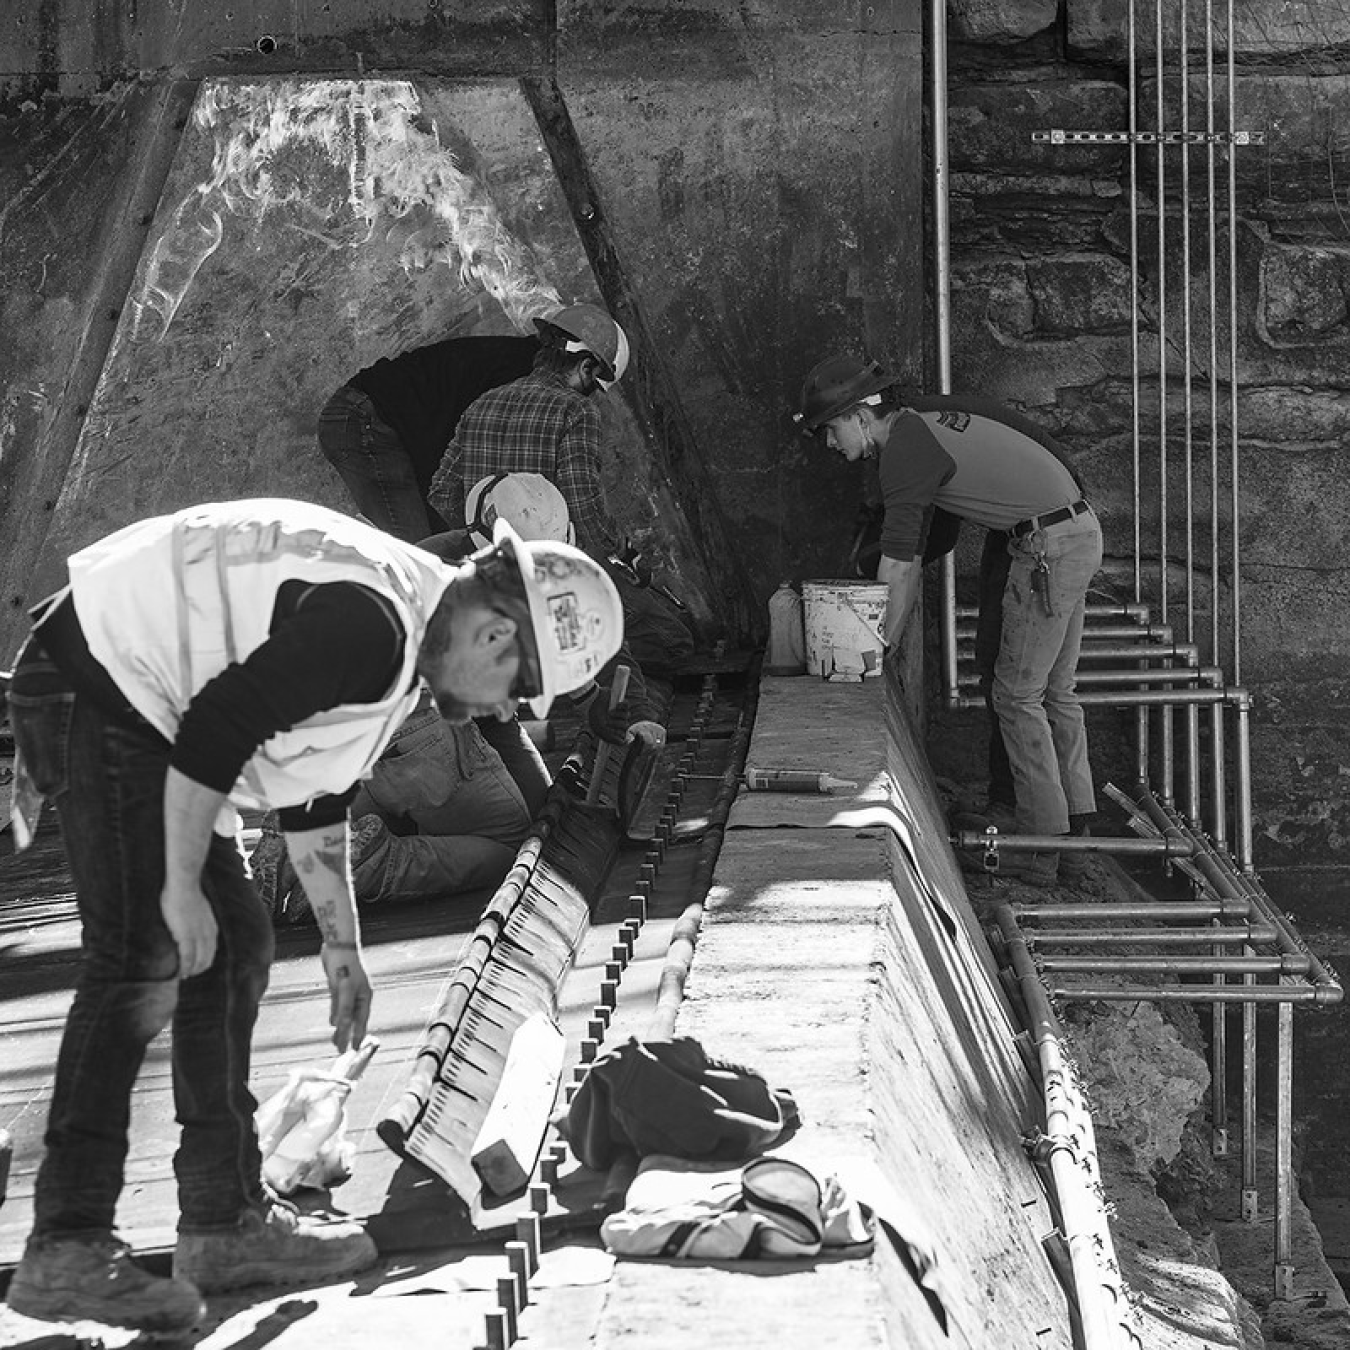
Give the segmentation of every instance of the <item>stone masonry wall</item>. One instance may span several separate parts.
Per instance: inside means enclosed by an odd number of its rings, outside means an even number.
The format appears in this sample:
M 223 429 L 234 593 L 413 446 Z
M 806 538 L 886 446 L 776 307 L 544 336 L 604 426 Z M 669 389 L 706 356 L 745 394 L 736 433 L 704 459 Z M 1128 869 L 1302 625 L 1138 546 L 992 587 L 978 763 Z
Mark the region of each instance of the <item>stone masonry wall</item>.
M 1334 961 L 1343 940 L 1336 911 L 1350 865 L 1350 676 L 1350 557 L 1350 362 L 1350 103 L 1346 103 L 1350 13 L 1337 0 L 1239 1 L 1234 20 L 1235 124 L 1265 139 L 1238 152 L 1237 366 L 1239 387 L 1242 680 L 1254 694 L 1253 758 L 1258 866 L 1269 890 Z M 953 0 L 949 3 L 954 384 L 1015 402 L 1043 420 L 1075 451 L 1102 512 L 1107 544 L 1106 576 L 1122 598 L 1132 587 L 1129 152 L 1121 145 L 1050 146 L 1031 137 L 1053 128 L 1124 131 L 1129 114 L 1126 0 Z M 1198 289 L 1194 319 L 1197 633 L 1209 636 L 1209 338 L 1204 316 L 1206 151 L 1189 150 L 1195 228 L 1188 267 L 1180 244 L 1180 152 L 1170 148 L 1165 300 L 1175 324 L 1187 271 Z M 1143 494 L 1144 598 L 1157 604 L 1159 584 L 1158 270 L 1155 151 L 1144 146 L 1138 154 Z M 1168 344 L 1170 618 L 1184 627 L 1181 580 L 1186 522 L 1181 425 L 1183 352 L 1175 335 Z M 1153 6 L 1137 6 L 1139 127 L 1157 127 Z M 1166 127 L 1180 125 L 1180 4 L 1167 4 L 1163 36 Z M 1328 1123 L 1339 1117 L 1347 1083 L 1334 1071 L 1301 1077 L 1303 1111 Z M 1191 1 L 1189 125 L 1205 126 L 1204 6 Z M 1312 1131 L 1311 1163 L 1336 1193 L 1350 1143 L 1332 1145 Z M 1218 438 L 1226 464 L 1229 433 L 1226 317 L 1218 327 Z M 1341 1013 L 1310 1019 L 1299 1043 L 1307 1056 L 1345 1035 Z M 1231 529 L 1221 530 L 1221 633 L 1230 621 Z M 1222 90 L 1227 42 L 1219 35 L 1215 70 Z M 1227 160 L 1216 160 L 1220 195 L 1227 191 Z

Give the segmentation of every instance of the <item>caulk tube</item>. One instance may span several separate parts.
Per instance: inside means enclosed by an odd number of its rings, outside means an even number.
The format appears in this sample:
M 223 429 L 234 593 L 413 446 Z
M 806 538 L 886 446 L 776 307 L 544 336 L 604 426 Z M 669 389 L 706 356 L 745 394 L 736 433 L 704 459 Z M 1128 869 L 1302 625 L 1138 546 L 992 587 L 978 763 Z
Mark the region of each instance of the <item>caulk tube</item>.
M 755 768 L 747 766 L 744 775 L 745 787 L 750 791 L 794 792 L 827 794 L 838 788 L 856 789 L 856 782 L 839 779 L 826 772 L 780 768 Z

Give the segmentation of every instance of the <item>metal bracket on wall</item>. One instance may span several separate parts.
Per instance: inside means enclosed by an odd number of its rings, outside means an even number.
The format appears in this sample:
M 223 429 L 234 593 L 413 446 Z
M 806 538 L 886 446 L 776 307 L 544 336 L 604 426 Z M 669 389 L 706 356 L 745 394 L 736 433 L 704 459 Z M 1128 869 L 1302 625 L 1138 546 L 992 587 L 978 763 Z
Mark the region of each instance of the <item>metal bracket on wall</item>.
M 1066 130 L 1057 129 L 1031 132 L 1032 143 L 1069 144 L 1162 144 L 1166 145 L 1231 144 L 1237 146 L 1265 145 L 1264 131 L 1241 130 L 1227 132 L 1121 131 Z

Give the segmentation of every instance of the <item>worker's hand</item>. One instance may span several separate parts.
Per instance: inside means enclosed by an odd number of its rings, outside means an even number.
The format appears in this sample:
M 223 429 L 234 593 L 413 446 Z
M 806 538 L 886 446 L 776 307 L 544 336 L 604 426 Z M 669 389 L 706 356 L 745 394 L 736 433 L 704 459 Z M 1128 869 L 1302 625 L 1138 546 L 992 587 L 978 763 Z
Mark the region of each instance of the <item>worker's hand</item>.
M 627 729 L 627 739 L 631 741 L 635 739 L 643 741 L 649 748 L 658 748 L 666 742 L 666 730 L 660 723 L 649 720 L 639 720 L 632 723 Z
M 176 885 L 166 882 L 160 897 L 161 912 L 178 949 L 180 979 L 187 979 L 206 971 L 214 960 L 218 937 L 218 924 L 200 885 Z
M 609 705 L 609 691 L 601 687 L 590 701 L 586 709 L 587 724 L 593 735 L 600 740 L 616 746 L 623 746 L 627 739 L 631 710 L 627 700 L 622 700 L 612 709 Z
M 330 992 L 330 1025 L 333 1029 L 332 1042 L 339 1052 L 361 1044 L 366 1034 L 372 999 L 372 991 L 359 944 L 326 940 L 321 947 L 321 958 Z

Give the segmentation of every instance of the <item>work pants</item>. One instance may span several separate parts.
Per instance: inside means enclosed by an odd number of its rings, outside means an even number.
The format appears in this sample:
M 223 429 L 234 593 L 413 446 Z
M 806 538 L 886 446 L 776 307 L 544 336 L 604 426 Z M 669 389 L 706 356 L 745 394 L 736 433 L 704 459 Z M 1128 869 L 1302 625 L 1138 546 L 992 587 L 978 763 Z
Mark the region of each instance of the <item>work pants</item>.
M 1008 533 L 998 530 L 987 530 L 982 548 L 978 579 L 978 604 L 974 651 L 974 662 L 986 708 L 989 728 L 988 745 L 988 801 L 1011 808 L 1015 805 L 1015 789 L 1012 771 L 993 699 L 993 676 L 1002 637 L 1004 593 L 1011 563 Z
M 159 908 L 164 879 L 163 798 L 171 747 L 152 727 L 110 718 L 86 696 L 76 694 L 35 642 L 29 641 L 16 668 L 8 702 L 16 747 L 36 788 L 56 805 L 76 894 L 83 950 L 75 991 L 59 1048 L 42 1162 L 35 1185 L 34 1237 L 99 1237 L 111 1233 L 124 1178 L 132 1092 L 151 1040 L 171 1023 L 170 1057 L 180 1141 L 174 1159 L 182 1229 L 201 1231 L 232 1226 L 247 1207 L 262 1204 L 261 1164 L 253 1118 L 257 1103 L 248 1088 L 252 1037 L 273 954 L 272 926 L 249 877 L 237 840 L 212 835 L 201 884 L 218 926 L 217 954 L 208 971 L 180 981 L 178 951 Z
M 1096 809 L 1082 708 L 1075 693 L 1075 676 L 1083 629 L 1086 592 L 1102 560 L 1102 537 L 1096 516 L 1090 511 L 1009 542 L 1010 568 L 1003 599 L 1003 629 L 991 691 L 1012 768 L 1017 802 L 1018 833 L 1067 834 L 1070 814 L 1092 814 Z M 1044 592 L 1032 581 L 1042 560 L 1046 568 Z
M 359 791 L 350 812 L 354 821 L 373 811 L 391 827 L 354 860 L 353 877 L 357 898 L 364 903 L 441 897 L 461 891 L 496 886 L 503 880 L 528 832 L 533 816 L 521 791 L 497 753 L 486 742 L 476 723 L 446 724 L 434 706 L 427 706 L 407 718 Z
M 323 453 L 342 478 L 359 513 L 377 527 L 413 543 L 447 529 L 445 522 L 428 506 L 416 479 L 414 465 L 399 436 L 380 416 L 369 396 L 353 385 L 344 385 L 327 402 L 319 415 L 318 438 Z

